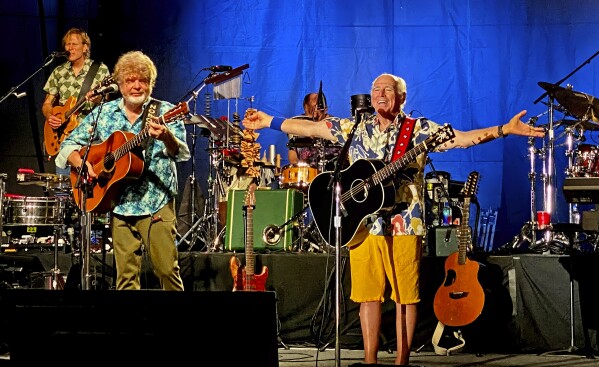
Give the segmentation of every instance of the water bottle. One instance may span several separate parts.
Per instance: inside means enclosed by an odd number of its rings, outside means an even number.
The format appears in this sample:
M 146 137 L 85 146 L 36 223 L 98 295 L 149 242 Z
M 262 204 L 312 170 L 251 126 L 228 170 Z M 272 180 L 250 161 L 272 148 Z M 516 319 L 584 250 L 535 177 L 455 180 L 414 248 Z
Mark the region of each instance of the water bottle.
M 452 211 L 451 207 L 448 202 L 445 202 L 442 212 L 443 216 L 443 224 L 444 226 L 448 226 L 452 224 Z

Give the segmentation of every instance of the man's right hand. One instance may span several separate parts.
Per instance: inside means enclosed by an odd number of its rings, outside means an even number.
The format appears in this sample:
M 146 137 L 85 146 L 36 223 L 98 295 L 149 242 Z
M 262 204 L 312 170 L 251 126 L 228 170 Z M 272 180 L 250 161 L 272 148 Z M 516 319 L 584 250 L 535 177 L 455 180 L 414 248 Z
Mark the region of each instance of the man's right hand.
M 258 130 L 264 128 L 270 127 L 271 122 L 273 117 L 261 111 L 254 109 L 247 109 L 242 122 L 244 128 L 254 130 Z

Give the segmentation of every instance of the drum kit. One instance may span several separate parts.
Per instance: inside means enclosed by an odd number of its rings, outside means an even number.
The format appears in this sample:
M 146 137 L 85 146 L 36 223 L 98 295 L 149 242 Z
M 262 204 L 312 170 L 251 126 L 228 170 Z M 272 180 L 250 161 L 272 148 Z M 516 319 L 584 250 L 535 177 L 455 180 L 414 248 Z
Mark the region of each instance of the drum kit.
M 547 114 L 549 122 L 545 125 L 546 135 L 541 147 L 536 146 L 533 138 L 529 138 L 529 149 L 530 169 L 529 174 L 531 197 L 530 210 L 531 220 L 524 225 L 519 233 L 507 245 L 511 248 L 518 248 L 528 241 L 528 249 L 537 252 L 565 253 L 580 245 L 580 234 L 594 242 L 593 248 L 597 247 L 597 236 L 587 236 L 582 230 L 579 204 L 583 201 L 568 200 L 568 223 L 556 223 L 556 197 L 555 158 L 554 153 L 557 139 L 565 137 L 566 142 L 560 145 L 566 145 L 567 168 L 565 170 L 565 181 L 599 177 L 599 147 L 586 143 L 585 133 L 599 131 L 599 100 L 591 95 L 573 90 L 570 86 L 566 87 L 540 81 L 538 85 L 545 90 L 549 100 L 546 104 L 550 109 L 531 119 L 528 124 L 534 125 L 540 116 Z M 543 187 L 543 201 L 538 210 L 536 200 L 536 160 L 539 156 L 542 164 L 540 177 Z M 564 113 L 566 118 L 553 121 L 554 110 Z M 537 231 L 542 231 L 542 237 L 537 241 Z M 561 128 L 565 130 L 559 135 L 555 133 Z M 598 186 L 593 190 L 599 190 Z

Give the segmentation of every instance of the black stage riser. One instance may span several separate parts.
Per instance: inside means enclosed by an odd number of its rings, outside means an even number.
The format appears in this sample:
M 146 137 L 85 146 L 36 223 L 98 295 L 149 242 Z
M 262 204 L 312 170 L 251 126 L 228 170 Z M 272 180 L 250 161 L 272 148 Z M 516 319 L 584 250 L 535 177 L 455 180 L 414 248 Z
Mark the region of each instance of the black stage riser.
M 174 292 L 145 290 L 139 291 L 65 291 L 26 289 L 7 289 L 0 292 L 0 332 L 9 345 L 12 366 L 108 366 L 112 364 L 133 363 L 140 366 L 150 366 L 165 362 L 173 366 L 188 363 L 199 366 L 210 365 L 210 361 L 222 360 L 222 356 L 230 356 L 218 365 L 232 366 L 249 365 L 273 367 L 278 366 L 276 305 L 274 292 Z

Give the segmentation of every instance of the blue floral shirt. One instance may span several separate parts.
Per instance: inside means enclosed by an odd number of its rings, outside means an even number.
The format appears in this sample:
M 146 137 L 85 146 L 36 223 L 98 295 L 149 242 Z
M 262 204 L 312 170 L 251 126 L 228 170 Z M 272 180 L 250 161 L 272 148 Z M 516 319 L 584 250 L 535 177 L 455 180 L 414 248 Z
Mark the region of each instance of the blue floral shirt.
M 152 138 L 148 139 L 147 148 L 144 152 L 144 169 L 140 178 L 132 184 L 126 186 L 113 211 L 117 214 L 129 216 L 151 215 L 176 197 L 178 189 L 176 163 L 190 159 L 190 152 L 186 142 L 186 131 L 182 119 L 167 124 L 169 130 L 173 133 L 179 144 L 178 152 L 176 157 L 170 157 L 163 142 Z M 56 159 L 56 164 L 60 167 L 65 167 L 67 163 L 67 158 L 74 150 L 78 150 L 87 144 L 94 120 L 99 119 L 93 144 L 98 144 L 105 141 L 117 130 L 139 134 L 142 128 L 142 113 L 132 125 L 126 115 L 123 98 L 119 98 L 97 107 L 89 114 L 81 122 L 61 144 L 61 149 Z M 161 100 L 159 115 L 162 115 L 174 107 L 171 103 Z M 148 105 L 149 101 L 143 105 L 144 112 Z
M 425 226 L 423 218 L 424 198 L 424 170 L 426 163 L 426 152 L 408 164 L 393 177 L 396 190 L 395 201 L 395 206 L 391 211 L 370 216 L 366 221 L 372 235 L 425 235 Z M 379 131 L 376 115 L 371 115 L 363 121 L 356 130 L 349 149 L 349 160 L 350 164 L 359 159 L 379 159 L 386 163 L 390 162 L 401 127 L 397 119 L 383 132 Z M 414 130 L 408 150 L 422 142 L 439 129 L 440 125 L 424 118 L 419 118 L 414 125 Z M 331 126 L 331 132 L 337 139 L 339 143 L 344 144 L 353 125 L 353 120 L 333 117 L 327 119 Z

